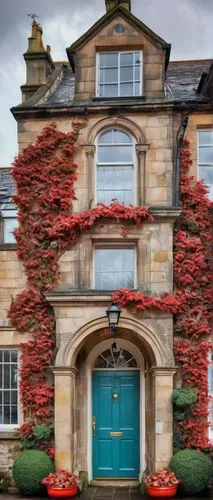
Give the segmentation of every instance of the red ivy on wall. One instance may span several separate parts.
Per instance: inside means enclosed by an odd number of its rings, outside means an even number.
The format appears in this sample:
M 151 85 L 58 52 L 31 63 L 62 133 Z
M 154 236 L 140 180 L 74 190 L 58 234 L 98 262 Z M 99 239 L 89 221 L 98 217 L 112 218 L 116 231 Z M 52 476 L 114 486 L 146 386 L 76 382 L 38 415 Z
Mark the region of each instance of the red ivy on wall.
M 174 347 L 176 360 L 179 364 L 184 387 L 194 387 L 197 391 L 197 401 L 192 410 L 190 418 L 186 421 L 182 421 L 177 424 L 179 428 L 181 441 L 185 447 L 191 447 L 205 449 L 210 447 L 207 430 L 208 426 L 207 421 L 209 400 L 208 395 L 208 355 L 212 345 L 209 341 L 211 313 L 210 308 L 213 299 L 212 278 L 212 271 L 210 265 L 210 260 L 212 252 L 212 219 L 210 215 L 210 206 L 212 205 L 207 196 L 207 189 L 202 182 L 195 182 L 193 177 L 189 177 L 189 170 L 192 164 L 188 141 L 184 141 L 181 160 L 180 195 L 182 211 L 178 221 L 175 239 L 174 273 L 177 290 L 175 295 L 180 301 L 180 306 L 175 317 L 175 338 Z
M 74 160 L 79 132 L 84 125 L 84 121 L 74 120 L 72 132 L 66 134 L 57 130 L 54 124 L 44 129 L 34 145 L 29 146 L 14 162 L 13 175 L 17 185 L 17 193 L 14 199 L 19 209 L 20 228 L 16 230 L 19 258 L 23 263 L 27 278 L 27 289 L 17 296 L 11 306 L 9 314 L 13 325 L 17 330 L 31 333 L 31 340 L 22 345 L 21 364 L 21 393 L 23 406 L 27 417 L 35 423 L 51 423 L 53 407 L 53 387 L 51 376 L 52 353 L 55 346 L 55 325 L 53 312 L 45 297 L 45 292 L 54 288 L 59 280 L 59 259 L 63 252 L 76 243 L 83 233 L 89 232 L 94 225 L 104 221 L 119 221 L 123 235 L 127 235 L 130 225 L 134 224 L 139 228 L 144 221 L 153 222 L 153 218 L 145 207 L 125 207 L 117 203 L 107 206 L 102 204 L 93 209 L 78 213 L 69 213 L 75 198 L 74 184 L 77 179 L 77 167 Z M 210 238 L 210 222 L 205 189 L 199 182 L 194 188 L 190 187 L 191 179 L 187 177 L 187 170 L 190 165 L 188 146 L 185 142 L 182 159 L 181 198 L 183 209 L 176 238 L 175 271 L 178 290 L 175 296 L 164 294 L 161 298 L 147 297 L 142 293 L 123 289 L 114 293 L 112 298 L 124 307 L 130 304 L 141 310 L 154 308 L 164 311 L 176 313 L 176 329 L 180 338 L 175 344 L 176 359 L 180 363 L 183 376 L 184 384 L 198 387 L 199 395 L 192 421 L 185 423 L 185 446 L 206 447 L 204 428 L 207 423 L 201 419 L 207 415 L 207 355 L 209 346 L 205 339 L 209 332 L 209 315 L 207 307 L 210 291 L 210 278 L 207 260 Z M 195 363 L 199 369 L 195 373 Z M 190 360 L 193 355 L 192 365 Z

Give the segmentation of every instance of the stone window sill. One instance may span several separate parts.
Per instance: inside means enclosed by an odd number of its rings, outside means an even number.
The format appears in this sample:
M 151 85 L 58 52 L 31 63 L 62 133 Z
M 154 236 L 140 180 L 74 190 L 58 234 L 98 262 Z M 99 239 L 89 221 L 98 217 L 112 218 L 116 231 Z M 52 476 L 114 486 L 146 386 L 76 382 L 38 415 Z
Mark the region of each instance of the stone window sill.
M 19 438 L 17 434 L 17 430 L 4 430 L 6 429 L 2 430 L 0 428 L 0 440 L 18 440 Z
M 1 243 L 0 246 L 0 251 L 3 250 L 3 251 L 8 250 L 13 250 L 13 251 L 17 249 L 17 244 L 12 244 L 4 243 L 6 244 Z

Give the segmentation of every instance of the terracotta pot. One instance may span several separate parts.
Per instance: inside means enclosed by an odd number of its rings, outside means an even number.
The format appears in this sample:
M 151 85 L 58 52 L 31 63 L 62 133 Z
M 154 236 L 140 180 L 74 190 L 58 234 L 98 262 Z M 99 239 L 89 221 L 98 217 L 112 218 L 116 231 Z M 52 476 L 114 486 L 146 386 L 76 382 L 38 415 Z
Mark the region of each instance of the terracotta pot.
M 170 498 L 175 496 L 177 492 L 177 489 L 178 485 L 176 484 L 177 485 L 165 486 L 166 487 L 160 486 L 152 486 L 154 485 L 147 486 L 146 491 L 147 495 L 148 495 L 151 497 L 163 497 Z
M 68 498 L 76 495 L 78 491 L 78 487 L 76 486 L 71 486 L 67 488 L 47 487 L 48 496 L 52 497 L 53 498 Z

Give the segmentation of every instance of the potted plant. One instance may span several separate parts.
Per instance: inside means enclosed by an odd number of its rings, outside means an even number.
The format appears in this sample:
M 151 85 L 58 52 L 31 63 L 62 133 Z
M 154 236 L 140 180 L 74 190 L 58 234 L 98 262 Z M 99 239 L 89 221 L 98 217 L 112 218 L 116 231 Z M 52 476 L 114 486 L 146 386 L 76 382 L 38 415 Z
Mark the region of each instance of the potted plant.
M 66 498 L 74 496 L 77 494 L 78 490 L 79 479 L 77 475 L 72 472 L 70 472 L 65 469 L 61 469 L 54 473 L 51 473 L 40 482 L 47 487 L 47 491 L 49 496 L 55 498 Z
M 166 468 L 161 469 L 163 470 L 158 471 L 146 476 L 144 479 L 144 482 L 146 486 L 146 492 L 149 496 L 154 497 L 165 497 L 170 498 L 176 495 L 179 482 L 174 473 L 170 471 Z

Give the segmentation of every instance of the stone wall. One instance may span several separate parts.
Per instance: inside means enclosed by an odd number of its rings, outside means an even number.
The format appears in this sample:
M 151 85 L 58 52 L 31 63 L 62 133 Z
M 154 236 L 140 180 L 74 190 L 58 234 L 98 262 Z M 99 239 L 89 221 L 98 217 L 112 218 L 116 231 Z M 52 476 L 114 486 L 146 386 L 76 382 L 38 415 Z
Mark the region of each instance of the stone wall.
M 11 303 L 11 299 L 15 297 L 19 292 L 25 288 L 26 281 L 23 267 L 21 263 L 18 259 L 15 250 L 0 250 L 0 328 L 9 326 L 10 324 L 9 320 L 7 316 L 9 308 Z M 0 345 L 1 343 L 1 336 L 0 338 Z

